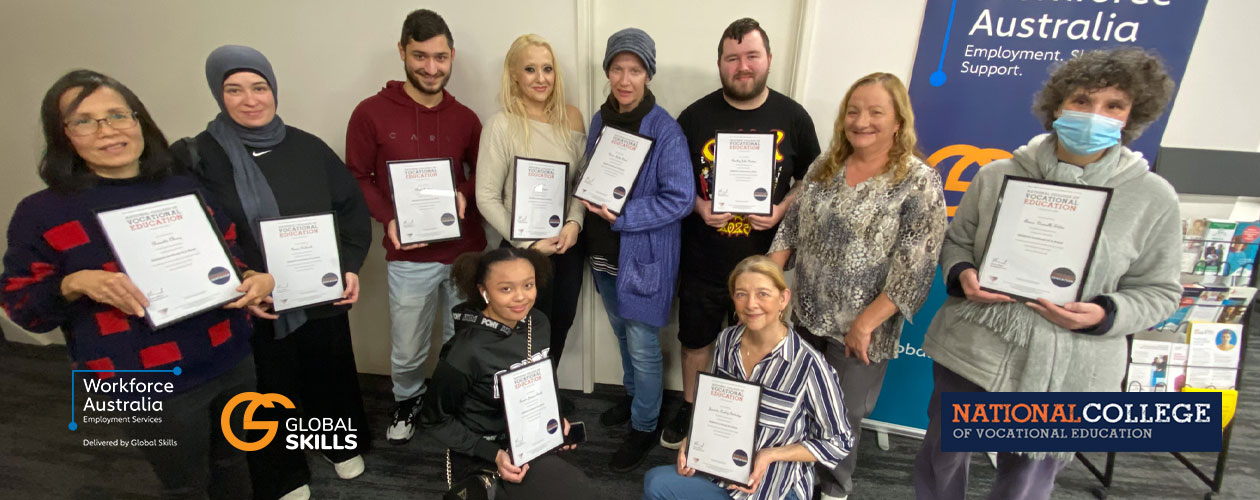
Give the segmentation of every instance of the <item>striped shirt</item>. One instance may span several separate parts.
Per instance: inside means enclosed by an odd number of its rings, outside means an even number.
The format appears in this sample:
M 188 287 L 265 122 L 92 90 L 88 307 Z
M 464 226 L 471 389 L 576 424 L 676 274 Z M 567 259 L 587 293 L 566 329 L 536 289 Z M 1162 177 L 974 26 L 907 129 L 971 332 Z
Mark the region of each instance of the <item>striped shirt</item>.
M 763 388 L 756 438 L 756 449 L 801 444 L 826 468 L 834 468 L 853 449 L 853 435 L 848 425 L 837 376 L 818 351 L 807 344 L 789 327 L 789 334 L 764 358 L 753 368 L 751 377 L 746 378 L 740 351 L 744 326 L 736 325 L 723 330 L 716 342 L 714 367 L 717 374 L 759 384 Z M 815 478 L 814 467 L 812 463 L 779 461 L 770 465 L 757 490 L 751 495 L 729 489 L 732 497 L 738 499 L 781 499 L 790 491 L 794 492 L 797 498 L 811 498 Z

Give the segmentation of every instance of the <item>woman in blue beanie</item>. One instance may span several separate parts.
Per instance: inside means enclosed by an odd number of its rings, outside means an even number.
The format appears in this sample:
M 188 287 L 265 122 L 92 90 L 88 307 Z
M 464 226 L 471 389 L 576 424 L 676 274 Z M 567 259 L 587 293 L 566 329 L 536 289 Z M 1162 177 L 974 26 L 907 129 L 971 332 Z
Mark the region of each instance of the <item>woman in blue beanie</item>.
M 657 442 L 657 426 L 662 400 L 662 353 L 658 337 L 659 329 L 667 324 L 680 257 L 681 220 L 692 211 L 694 192 L 686 140 L 677 122 L 660 106 L 647 86 L 656 72 L 654 40 L 640 29 L 626 28 L 609 37 L 603 63 L 611 93 L 591 121 L 586 148 L 588 162 L 605 125 L 651 138 L 654 142 L 619 214 L 614 214 L 604 206 L 583 202 L 587 210 L 583 234 L 591 260 L 592 274 L 620 348 L 626 397 L 600 417 L 601 423 L 608 426 L 630 423 L 629 434 L 611 459 L 610 468 L 620 473 L 634 469 Z

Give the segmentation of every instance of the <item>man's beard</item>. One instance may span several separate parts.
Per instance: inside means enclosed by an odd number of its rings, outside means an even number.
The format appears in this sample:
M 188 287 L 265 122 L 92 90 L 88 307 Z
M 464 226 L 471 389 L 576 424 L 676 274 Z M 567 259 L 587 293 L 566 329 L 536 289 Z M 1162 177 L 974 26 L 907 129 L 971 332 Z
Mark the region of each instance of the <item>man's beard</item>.
M 728 81 L 722 77 L 722 89 L 724 94 L 731 99 L 738 101 L 746 101 L 754 98 L 758 96 L 765 90 L 769 73 L 767 72 L 759 77 L 755 75 L 750 90 L 746 92 L 740 92 L 735 86 L 733 81 Z M 736 78 L 741 75 L 735 75 Z
M 415 89 L 424 94 L 430 95 L 441 94 L 450 77 L 449 71 L 445 75 L 438 84 L 436 89 L 430 90 L 423 86 L 421 82 L 415 73 L 411 71 L 407 71 L 406 74 L 408 80 Z

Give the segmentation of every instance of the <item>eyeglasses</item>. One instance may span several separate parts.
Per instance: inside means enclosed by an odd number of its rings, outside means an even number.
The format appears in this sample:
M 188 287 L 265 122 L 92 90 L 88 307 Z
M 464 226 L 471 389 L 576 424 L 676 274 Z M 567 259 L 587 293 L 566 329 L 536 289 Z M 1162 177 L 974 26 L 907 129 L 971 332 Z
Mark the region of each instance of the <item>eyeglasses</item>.
M 68 134 L 74 136 L 85 136 L 95 134 L 99 129 L 102 122 L 108 125 L 115 130 L 122 130 L 129 129 L 136 126 L 138 122 L 137 114 L 134 110 L 129 112 L 117 112 L 111 113 L 104 118 L 98 119 L 87 117 L 82 117 L 64 122 L 65 127 Z

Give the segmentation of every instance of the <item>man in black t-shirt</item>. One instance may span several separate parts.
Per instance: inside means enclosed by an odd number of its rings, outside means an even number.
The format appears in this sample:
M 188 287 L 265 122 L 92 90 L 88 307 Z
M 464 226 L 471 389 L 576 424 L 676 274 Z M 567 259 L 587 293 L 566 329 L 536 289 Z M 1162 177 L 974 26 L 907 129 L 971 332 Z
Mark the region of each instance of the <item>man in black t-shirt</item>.
M 677 120 L 688 140 L 696 189 L 695 211 L 684 220 L 680 272 L 679 339 L 683 349 L 682 366 L 685 402 L 662 432 L 661 445 L 676 450 L 688 433 L 697 373 L 709 365 L 714 341 L 723 327 L 723 321 L 734 324 L 733 305 L 726 285 L 728 275 L 741 260 L 751 255 L 766 253 L 772 242 L 780 220 L 795 196 L 791 190 L 793 179 L 800 181 L 820 151 L 812 120 L 800 104 L 766 86 L 771 60 L 769 41 L 765 32 L 754 19 L 744 18 L 731 23 L 722 35 L 718 49 L 718 66 L 722 88 L 699 99 L 681 113 Z M 773 132 L 776 136 L 775 165 L 772 199 L 773 210 L 770 216 L 713 214 L 712 207 L 714 143 L 716 131 Z

